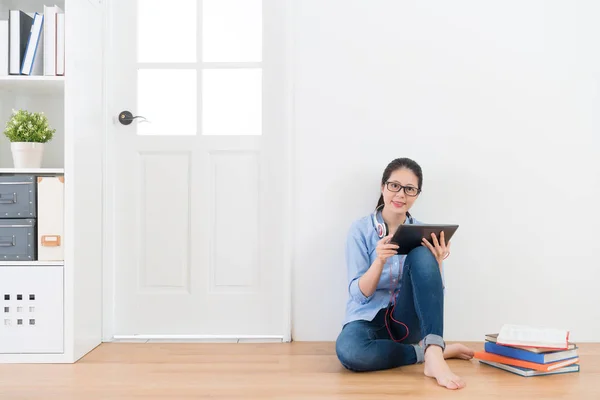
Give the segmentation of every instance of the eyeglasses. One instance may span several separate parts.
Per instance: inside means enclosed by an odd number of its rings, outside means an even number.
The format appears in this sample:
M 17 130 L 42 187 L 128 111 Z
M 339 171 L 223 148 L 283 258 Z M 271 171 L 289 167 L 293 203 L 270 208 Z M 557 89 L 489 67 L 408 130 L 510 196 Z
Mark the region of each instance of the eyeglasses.
M 408 196 L 413 197 L 417 196 L 420 192 L 421 191 L 420 189 L 413 186 L 404 186 L 396 182 L 387 182 L 386 185 L 387 189 L 392 192 L 398 192 L 404 189 L 404 193 Z

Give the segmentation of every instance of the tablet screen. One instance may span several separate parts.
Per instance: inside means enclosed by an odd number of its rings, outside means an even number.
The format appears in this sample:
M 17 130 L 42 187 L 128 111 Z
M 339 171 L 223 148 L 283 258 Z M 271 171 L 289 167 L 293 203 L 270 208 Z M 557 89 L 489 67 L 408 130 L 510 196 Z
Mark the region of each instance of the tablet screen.
M 400 226 L 392 238 L 391 241 L 399 246 L 398 253 L 403 255 L 407 254 L 416 247 L 422 246 L 422 239 L 426 238 L 430 243 L 434 244 L 431 235 L 433 232 L 439 241 L 442 230 L 444 233 L 446 243 L 448 243 L 458 228 L 458 225 L 436 224 L 406 224 Z

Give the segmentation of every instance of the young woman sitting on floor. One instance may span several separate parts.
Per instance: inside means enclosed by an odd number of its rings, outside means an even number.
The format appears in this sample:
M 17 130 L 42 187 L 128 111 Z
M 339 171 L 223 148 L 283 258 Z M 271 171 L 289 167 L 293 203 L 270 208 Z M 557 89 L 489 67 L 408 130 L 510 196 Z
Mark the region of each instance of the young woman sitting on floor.
M 411 159 L 401 158 L 392 161 L 384 171 L 381 183 L 381 195 L 374 213 L 353 223 L 348 235 L 346 253 L 349 293 L 344 324 L 336 343 L 337 356 L 344 367 L 356 372 L 382 370 L 423 362 L 425 375 L 436 379 L 439 385 L 452 389 L 465 387 L 465 382 L 451 371 L 445 360 L 449 358 L 471 359 L 474 351 L 461 344 L 445 344 L 443 336 L 444 288 L 442 265 L 449 252 L 450 243 L 446 243 L 442 235 L 439 241 L 434 237 L 423 240 L 422 246 L 410 251 L 408 255 L 397 255 L 397 245 L 388 243 L 400 224 L 420 223 L 408 213 L 421 192 L 423 184 L 423 175 L 420 166 Z

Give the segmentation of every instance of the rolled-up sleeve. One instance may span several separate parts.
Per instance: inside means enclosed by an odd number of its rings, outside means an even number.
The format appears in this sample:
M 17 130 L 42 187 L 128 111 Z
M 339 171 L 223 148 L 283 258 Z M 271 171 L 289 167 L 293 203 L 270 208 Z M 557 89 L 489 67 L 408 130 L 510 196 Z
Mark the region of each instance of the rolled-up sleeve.
M 355 301 L 361 304 L 367 304 L 373 296 L 365 296 L 360 289 L 358 283 L 360 277 L 367 271 L 370 266 L 368 251 L 364 238 L 356 229 L 352 229 L 348 236 L 346 246 L 346 257 L 347 271 L 349 283 L 349 293 L 351 298 Z

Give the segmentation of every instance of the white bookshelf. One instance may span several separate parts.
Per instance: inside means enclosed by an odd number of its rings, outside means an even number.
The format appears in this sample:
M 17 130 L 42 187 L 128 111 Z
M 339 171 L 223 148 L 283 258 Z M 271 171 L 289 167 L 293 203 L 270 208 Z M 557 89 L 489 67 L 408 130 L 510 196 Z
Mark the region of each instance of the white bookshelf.
M 53 266 L 64 266 L 64 261 L 0 261 L 0 267 L 32 267 Z
M 65 76 L 0 76 L 0 131 L 2 131 L 13 109 L 24 109 L 44 112 L 56 132 L 52 141 L 45 146 L 42 169 L 15 169 L 13 165 L 10 143 L 4 135 L 0 135 L 0 174 L 60 175 L 64 177 L 64 261 L 0 261 L 0 289 L 3 279 L 9 278 L 26 288 L 30 285 L 43 297 L 52 296 L 53 320 L 45 326 L 43 318 L 33 329 L 39 329 L 36 337 L 42 342 L 33 348 L 42 349 L 53 337 L 52 350 L 24 351 L 12 351 L 0 342 L 0 363 L 73 363 L 101 343 L 102 327 L 102 203 L 104 128 L 103 68 L 102 45 L 105 33 L 104 10 L 107 2 L 94 0 L 1 0 L 0 5 L 0 19 L 8 19 L 8 9 L 19 9 L 28 13 L 43 12 L 43 6 L 58 6 L 65 12 Z M 18 340 L 32 340 L 33 336 L 23 335 Z M 56 350 L 57 336 L 60 343 L 60 350 Z M 4 321 L 0 313 L 0 325 Z
M 63 95 L 65 78 L 64 76 L 28 76 L 10 75 L 8 76 L 0 76 L 0 91 L 17 92 L 15 93 L 28 92 L 32 92 L 40 94 L 48 94 Z
M 62 86 L 62 84 L 65 80 L 65 76 L 36 76 L 14 75 L 9 75 L 5 76 L 0 76 L 0 83 L 5 84 L 12 84 L 16 85 L 23 84 L 34 84 L 53 83 L 57 87 Z
M 0 174 L 14 174 L 37 175 L 60 175 L 64 174 L 64 168 L 4 168 L 0 168 Z

